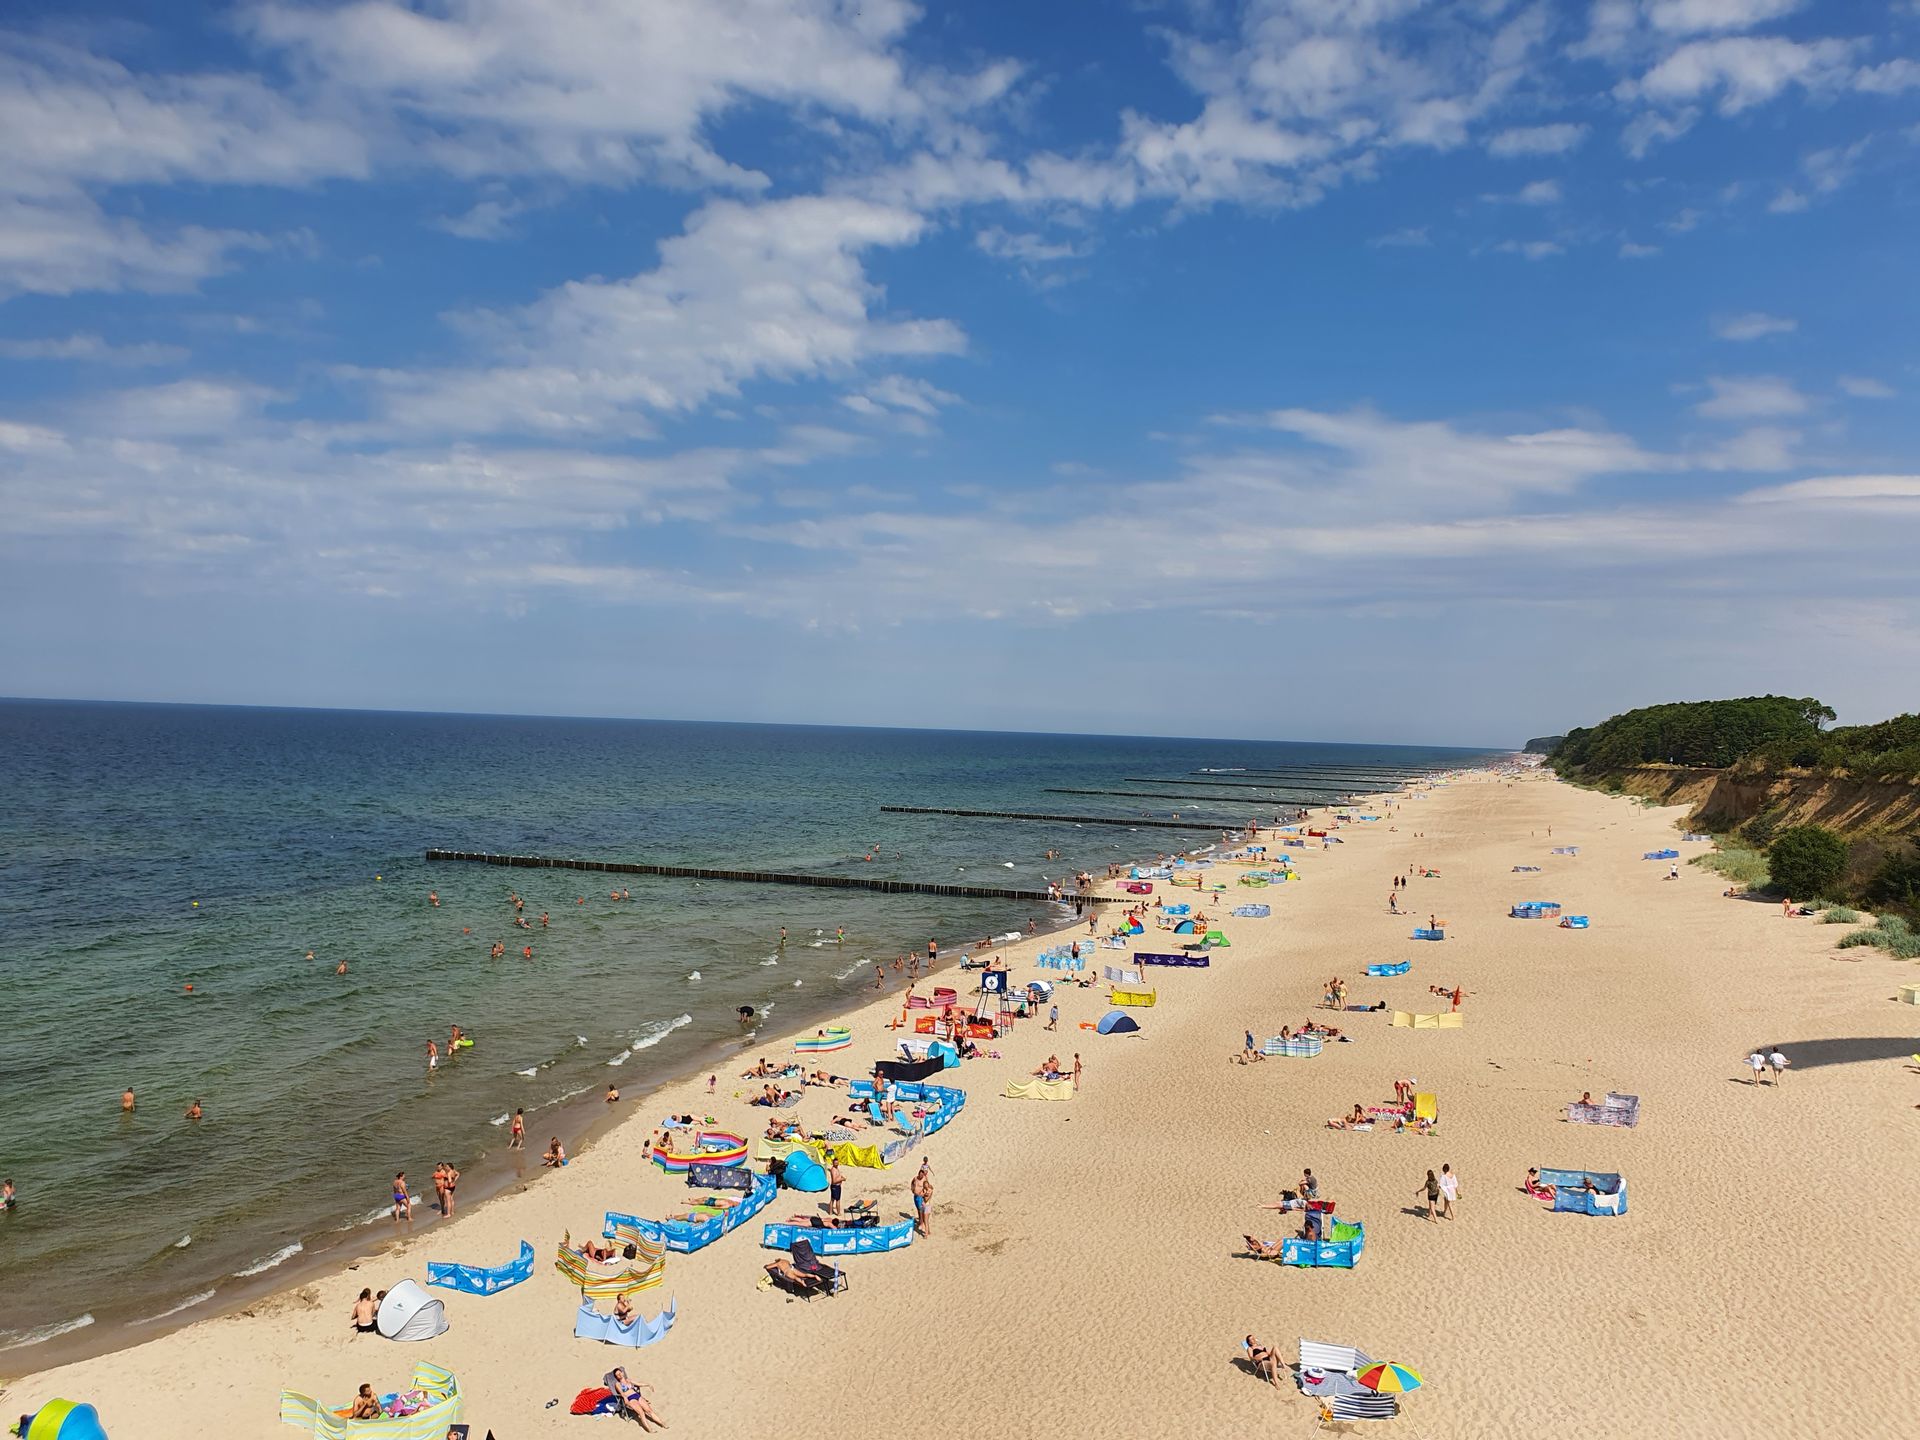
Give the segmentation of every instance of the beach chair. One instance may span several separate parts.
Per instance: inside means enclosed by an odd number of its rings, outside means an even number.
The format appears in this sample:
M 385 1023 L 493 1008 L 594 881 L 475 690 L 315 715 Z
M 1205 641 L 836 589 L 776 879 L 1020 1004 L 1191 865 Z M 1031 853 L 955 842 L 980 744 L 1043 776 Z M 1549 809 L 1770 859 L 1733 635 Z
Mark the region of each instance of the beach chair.
M 829 1265 L 818 1257 L 810 1240 L 803 1238 L 793 1240 L 790 1251 L 794 1267 L 807 1275 L 820 1285 L 822 1292 L 829 1295 L 837 1294 L 847 1289 L 847 1280 L 843 1271 L 837 1264 Z

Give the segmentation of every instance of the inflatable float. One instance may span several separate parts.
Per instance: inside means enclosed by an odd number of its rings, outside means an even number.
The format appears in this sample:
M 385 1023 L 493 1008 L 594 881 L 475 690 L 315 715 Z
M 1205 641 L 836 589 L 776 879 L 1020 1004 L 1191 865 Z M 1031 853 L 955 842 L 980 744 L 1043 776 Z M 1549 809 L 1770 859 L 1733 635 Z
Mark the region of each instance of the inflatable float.
M 749 1147 L 749 1141 L 741 1135 L 719 1131 L 701 1131 L 696 1136 L 695 1149 L 688 1152 L 675 1152 L 656 1146 L 650 1152 L 650 1159 L 663 1170 L 675 1173 L 685 1171 L 691 1164 L 738 1165 L 745 1160 Z

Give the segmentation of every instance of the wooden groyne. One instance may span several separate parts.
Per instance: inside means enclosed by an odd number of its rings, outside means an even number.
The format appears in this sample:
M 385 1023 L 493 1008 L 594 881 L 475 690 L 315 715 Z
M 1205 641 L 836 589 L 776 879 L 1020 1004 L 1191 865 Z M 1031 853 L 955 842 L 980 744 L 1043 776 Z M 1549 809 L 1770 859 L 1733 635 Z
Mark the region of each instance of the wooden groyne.
M 428 848 L 425 858 L 430 862 L 465 862 L 517 868 L 559 869 L 762 884 L 865 890 L 893 894 L 923 894 L 962 898 L 1019 900 L 1038 904 L 1064 900 L 1114 904 L 1137 903 L 1130 897 L 1039 891 L 1007 887 L 992 887 L 895 880 L 856 876 L 828 876 L 555 857 L 474 852 Z
M 1327 783 L 1309 781 L 1231 780 L 1167 777 L 1122 777 L 1124 783 L 1158 785 L 1172 784 L 1202 786 L 1218 789 L 1238 788 L 1270 790 L 1280 788 L 1291 790 L 1333 791 L 1343 794 L 1362 793 L 1367 787 L 1357 786 L 1351 782 Z
M 884 813 L 935 815 L 1026 821 L 1059 822 L 1130 829 L 1143 828 L 1162 828 L 1189 831 L 1241 830 L 1244 823 L 1225 819 L 1213 820 L 1202 818 L 1195 821 L 1019 812 L 1007 812 L 967 809 L 884 805 L 879 808 Z

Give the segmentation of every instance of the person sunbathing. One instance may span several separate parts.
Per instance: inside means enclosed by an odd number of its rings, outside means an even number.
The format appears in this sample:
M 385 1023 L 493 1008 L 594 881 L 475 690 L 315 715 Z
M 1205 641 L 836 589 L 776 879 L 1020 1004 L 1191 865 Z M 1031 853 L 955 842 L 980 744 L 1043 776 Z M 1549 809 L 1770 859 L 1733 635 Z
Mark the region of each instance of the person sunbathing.
M 847 1082 L 845 1077 L 840 1077 L 821 1070 L 817 1070 L 805 1079 L 805 1084 L 823 1086 L 836 1087 Z
M 1253 1335 L 1247 1335 L 1243 1342 L 1248 1360 L 1256 1376 L 1267 1380 L 1276 1388 L 1280 1388 L 1280 1373 L 1284 1365 L 1277 1351 L 1260 1343 Z
M 1243 1234 L 1243 1238 L 1249 1257 L 1265 1260 L 1279 1260 L 1283 1253 L 1283 1243 L 1263 1240 L 1249 1234 Z
M 1367 1117 L 1361 1103 L 1355 1102 L 1350 1115 L 1341 1119 L 1331 1119 L 1327 1121 L 1327 1128 L 1342 1130 L 1369 1127 L 1372 1123 Z
M 667 1425 L 653 1411 L 643 1392 L 647 1387 L 631 1379 L 623 1367 L 617 1367 L 604 1377 L 605 1387 L 614 1393 L 620 1407 L 620 1414 L 634 1418 L 645 1431 L 657 1426 L 664 1429 Z
M 1277 1202 L 1263 1202 L 1258 1208 L 1277 1210 L 1287 1212 L 1304 1208 L 1306 1202 L 1293 1190 L 1283 1190 L 1281 1200 Z
M 780 1257 L 766 1264 L 763 1269 L 778 1284 L 801 1289 L 812 1289 L 820 1283 L 818 1278 L 798 1269 L 787 1257 Z
M 869 1121 L 848 1115 L 837 1115 L 831 1118 L 833 1124 L 855 1131 L 863 1130 L 871 1125 Z
M 1029 1073 L 1035 1076 L 1044 1076 L 1051 1078 L 1058 1074 L 1060 1063 L 1057 1054 L 1050 1054 L 1042 1066 Z

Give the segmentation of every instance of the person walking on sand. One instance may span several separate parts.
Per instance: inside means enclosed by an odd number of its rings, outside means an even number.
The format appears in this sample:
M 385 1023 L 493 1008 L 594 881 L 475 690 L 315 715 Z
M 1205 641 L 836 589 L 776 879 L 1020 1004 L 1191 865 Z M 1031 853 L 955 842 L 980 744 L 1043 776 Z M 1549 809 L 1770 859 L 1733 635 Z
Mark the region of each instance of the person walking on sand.
M 510 1126 L 510 1136 L 509 1149 L 523 1149 L 525 1132 L 524 1117 L 524 1108 L 515 1109 Z
M 1443 1164 L 1439 1179 L 1441 1201 L 1439 1214 L 1443 1218 L 1453 1219 L 1453 1202 L 1458 1196 L 1459 1185 L 1457 1176 L 1451 1170 L 1450 1164 Z
M 844 1177 L 837 1155 L 830 1161 L 828 1170 L 829 1190 L 829 1201 L 828 1212 L 830 1216 L 837 1218 L 841 1216 L 841 1207 Z
M 1059 1012 L 1057 1004 L 1050 1005 L 1048 1022 L 1044 1028 L 1049 1031 L 1056 1030 L 1059 1017 Z
M 930 1236 L 930 1204 L 933 1193 L 933 1186 L 928 1159 L 923 1157 L 923 1161 L 910 1186 L 915 1212 L 914 1225 L 915 1233 L 923 1237 Z
M 1773 1085 L 1778 1086 L 1785 1070 L 1790 1062 L 1778 1048 L 1774 1048 L 1769 1053 L 1767 1058 Z
M 1080 1088 L 1082 1072 L 1082 1063 L 1079 1053 L 1075 1051 L 1073 1064 L 1071 1072 L 1073 1088 L 1076 1092 Z
M 1440 1185 L 1434 1171 L 1430 1169 L 1426 1173 L 1424 1185 L 1416 1191 L 1416 1202 L 1423 1198 L 1425 1203 L 1425 1218 L 1432 1222 L 1436 1217 L 1437 1208 L 1441 1193 Z
M 1757 1086 L 1763 1083 L 1767 1062 L 1767 1058 L 1764 1052 L 1757 1050 L 1748 1055 L 1747 1062 L 1750 1069 L 1752 1078 L 1750 1083 Z

